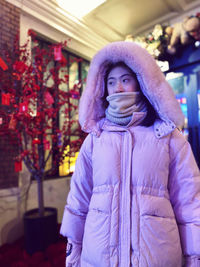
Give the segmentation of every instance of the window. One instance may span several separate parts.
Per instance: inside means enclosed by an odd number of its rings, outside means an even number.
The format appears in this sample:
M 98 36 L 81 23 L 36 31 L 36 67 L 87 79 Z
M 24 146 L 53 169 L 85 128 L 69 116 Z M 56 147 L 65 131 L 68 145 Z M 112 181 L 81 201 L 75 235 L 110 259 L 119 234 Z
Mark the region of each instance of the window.
M 187 99 L 185 90 L 184 85 L 184 76 L 182 72 L 168 72 L 166 78 L 167 80 L 171 86 L 175 94 L 176 98 L 180 105 L 180 106 L 185 118 L 184 122 L 184 126 L 182 130 L 183 133 L 186 138 L 188 138 L 188 112 Z
M 58 142 L 54 143 L 52 139 L 51 132 L 47 132 L 47 140 L 50 146 L 53 147 L 53 153 L 49 158 L 46 165 L 46 179 L 65 176 L 71 174 L 74 170 L 75 163 L 78 153 L 81 144 L 86 134 L 80 131 L 80 127 L 78 121 L 78 111 L 77 107 L 79 102 L 79 96 L 82 92 L 85 85 L 85 82 L 89 66 L 89 62 L 86 60 L 68 51 L 64 50 L 63 49 L 62 54 L 64 63 L 58 71 L 58 75 L 59 79 L 63 79 L 67 76 L 68 78 L 66 82 L 59 85 L 59 90 L 62 90 L 64 92 L 68 92 L 72 95 L 68 99 L 68 100 L 62 107 L 59 111 L 57 115 L 56 123 L 60 129 L 62 129 L 66 120 L 65 112 L 68 112 L 69 123 L 66 126 L 67 130 L 67 134 L 64 136 L 58 134 Z M 57 64 L 56 61 L 50 61 L 48 65 L 43 77 L 44 79 L 45 86 L 49 88 L 53 88 L 54 81 L 50 78 L 46 79 L 50 74 L 50 69 Z M 62 164 L 59 165 L 56 155 L 58 152 L 59 146 L 59 142 L 62 143 L 64 141 L 66 145 L 65 147 Z M 51 43 L 41 38 L 37 38 L 37 45 L 42 49 L 49 49 Z M 34 49 L 32 49 L 33 56 L 34 58 Z M 35 43 L 32 43 L 32 48 L 34 47 Z M 77 90 L 80 93 L 77 96 Z

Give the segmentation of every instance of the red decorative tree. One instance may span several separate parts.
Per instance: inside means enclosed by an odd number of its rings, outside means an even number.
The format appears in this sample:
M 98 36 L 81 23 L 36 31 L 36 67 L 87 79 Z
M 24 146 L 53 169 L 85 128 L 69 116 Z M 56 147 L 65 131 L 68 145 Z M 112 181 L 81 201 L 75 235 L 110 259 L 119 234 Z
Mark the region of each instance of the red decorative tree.
M 28 41 L 22 46 L 18 45 L 17 39 L 13 47 L 13 51 L 9 52 L 7 48 L 3 49 L 0 59 L 0 71 L 1 79 L 0 84 L 1 106 L 5 108 L 0 113 L 0 124 L 1 134 L 8 134 L 13 136 L 13 142 L 17 142 L 19 150 L 19 154 L 15 160 L 15 172 L 21 171 L 22 167 L 22 160 L 32 176 L 37 180 L 38 188 L 38 203 L 40 216 L 44 215 L 43 182 L 45 175 L 45 168 L 48 161 L 51 157 L 52 163 L 52 170 L 58 168 L 58 162 L 62 163 L 64 156 L 70 156 L 79 150 L 83 138 L 79 127 L 77 121 L 72 119 L 71 115 L 77 108 L 77 104 L 74 104 L 74 99 L 79 99 L 81 82 L 74 84 L 72 88 L 68 88 L 68 90 L 62 90 L 62 85 L 67 83 L 68 79 L 68 74 L 65 67 L 68 63 L 62 53 L 62 49 L 66 48 L 67 42 L 50 45 L 47 50 L 39 47 L 34 31 L 29 30 L 29 35 L 32 39 L 32 49 L 30 49 L 30 41 Z M 70 141 L 71 134 L 81 137 L 74 141 Z M 62 126 L 59 125 L 59 116 L 62 112 Z M 49 80 L 51 80 L 51 86 L 49 86 Z M 66 147 L 71 148 L 66 150 Z

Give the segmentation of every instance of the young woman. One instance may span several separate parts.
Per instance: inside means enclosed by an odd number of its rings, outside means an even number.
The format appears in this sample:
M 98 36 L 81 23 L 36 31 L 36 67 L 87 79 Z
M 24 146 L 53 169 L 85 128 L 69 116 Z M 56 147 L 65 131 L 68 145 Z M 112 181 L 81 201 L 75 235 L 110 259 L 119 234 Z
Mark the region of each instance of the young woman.
M 116 42 L 108 45 L 96 54 L 91 63 L 88 75 L 86 88 L 81 98 L 79 110 L 79 120 L 83 130 L 89 133 L 82 146 L 76 164 L 76 168 L 71 181 L 71 187 L 64 213 L 61 229 L 61 233 L 68 238 L 70 249 L 66 262 L 66 266 L 96 267 L 127 267 L 131 266 L 150 267 L 162 267 L 196 266 L 200 266 L 200 180 L 199 171 L 194 159 L 190 146 L 177 128 L 183 123 L 183 116 L 179 105 L 175 98 L 172 90 L 153 58 L 143 49 L 134 43 L 124 42 Z

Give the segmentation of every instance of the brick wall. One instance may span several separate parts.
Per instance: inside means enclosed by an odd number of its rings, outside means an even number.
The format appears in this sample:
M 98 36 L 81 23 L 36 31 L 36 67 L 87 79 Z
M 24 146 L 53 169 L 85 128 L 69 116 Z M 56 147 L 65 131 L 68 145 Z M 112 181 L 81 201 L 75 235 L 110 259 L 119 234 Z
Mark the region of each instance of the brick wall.
M 12 48 L 13 42 L 15 38 L 19 31 L 20 16 L 20 12 L 19 8 L 18 8 L 13 5 L 9 3 L 4 0 L 0 0 L 0 30 L 1 28 L 0 35 L 0 46 L 1 48 L 4 44 L 8 45 L 8 47 Z
M 16 36 L 19 32 L 20 14 L 20 10 L 16 7 L 9 3 L 4 0 L 0 0 L 0 56 L 2 56 L 2 49 L 6 47 L 12 51 L 12 49 Z M 10 188 L 18 185 L 18 173 L 15 172 L 14 167 L 14 157 L 17 153 L 17 146 L 12 144 L 10 136 L 1 132 L 0 135 L 0 189 Z M 6 107 L 2 107 L 0 100 L 0 110 L 5 110 Z M 3 88 L 0 87 L 0 95 Z
M 16 187 L 18 186 L 18 173 L 15 172 L 14 165 L 14 157 L 17 156 L 17 147 L 16 145 L 11 143 L 10 141 L 11 138 L 7 135 L 0 135 L 0 189 L 2 189 Z

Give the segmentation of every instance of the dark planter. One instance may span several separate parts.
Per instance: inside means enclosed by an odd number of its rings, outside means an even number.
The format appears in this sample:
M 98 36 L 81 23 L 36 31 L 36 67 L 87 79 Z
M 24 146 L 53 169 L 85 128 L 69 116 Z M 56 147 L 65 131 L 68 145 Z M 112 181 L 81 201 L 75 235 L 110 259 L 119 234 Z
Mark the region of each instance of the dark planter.
M 34 209 L 27 211 L 24 215 L 24 227 L 25 247 L 27 253 L 32 254 L 37 251 L 43 251 L 51 244 L 56 242 L 58 237 L 57 226 L 57 209 L 50 207 L 45 207 L 45 209 L 44 216 L 40 217 L 38 211 L 38 209 Z

